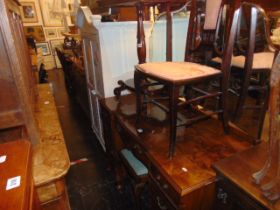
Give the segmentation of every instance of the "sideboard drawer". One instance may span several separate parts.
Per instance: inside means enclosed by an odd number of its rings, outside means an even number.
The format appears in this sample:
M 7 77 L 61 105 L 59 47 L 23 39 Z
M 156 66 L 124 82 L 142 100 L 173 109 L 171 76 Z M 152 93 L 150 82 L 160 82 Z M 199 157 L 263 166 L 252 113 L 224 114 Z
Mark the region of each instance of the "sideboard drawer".
M 116 126 L 117 132 L 120 134 L 122 141 L 123 139 L 124 147 L 132 151 L 135 156 L 148 167 L 150 162 L 146 154 L 146 152 L 145 148 L 140 145 L 135 139 L 132 135 L 131 133 L 127 132 L 127 131 L 123 126 L 123 124 L 118 121 L 116 122 Z
M 149 187 L 151 195 L 151 202 L 152 210 L 175 210 L 177 209 L 172 203 L 164 194 L 161 190 L 153 180 L 151 180 L 149 184 Z
M 150 174 L 152 178 L 152 179 L 155 183 L 161 190 L 171 201 L 174 205 L 174 206 L 178 206 L 180 205 L 180 201 L 181 197 L 162 174 L 160 172 L 152 163 L 150 169 Z

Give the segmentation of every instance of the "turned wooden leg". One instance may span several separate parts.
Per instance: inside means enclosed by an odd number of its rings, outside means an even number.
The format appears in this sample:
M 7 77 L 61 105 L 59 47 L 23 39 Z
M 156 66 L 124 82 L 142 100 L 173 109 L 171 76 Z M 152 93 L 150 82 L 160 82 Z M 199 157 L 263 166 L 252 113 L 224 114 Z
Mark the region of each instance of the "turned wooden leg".
M 179 87 L 178 87 L 173 84 L 172 83 L 169 87 L 169 104 L 170 120 L 170 134 L 169 153 L 169 158 L 172 158 L 174 154 L 175 150 L 176 142 L 176 136 L 177 118 L 177 106 L 179 94 Z
M 136 97 L 136 122 L 137 124 L 140 120 L 142 108 L 142 102 L 141 97 L 142 99 L 141 92 L 141 77 L 140 73 L 136 70 L 135 69 L 134 76 L 135 93 Z

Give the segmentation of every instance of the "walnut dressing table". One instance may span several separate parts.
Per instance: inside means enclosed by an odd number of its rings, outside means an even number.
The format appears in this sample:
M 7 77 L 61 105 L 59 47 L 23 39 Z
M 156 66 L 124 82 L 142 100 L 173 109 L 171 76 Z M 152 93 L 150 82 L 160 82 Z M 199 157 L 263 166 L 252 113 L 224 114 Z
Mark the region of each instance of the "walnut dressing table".
M 221 126 L 218 120 L 212 119 L 202 122 L 189 128 L 178 129 L 178 144 L 176 152 L 172 160 L 168 159 L 168 127 L 165 120 L 165 113 L 156 107 L 149 109 L 155 119 L 152 126 L 147 126 L 153 123 L 147 123 L 143 125 L 144 133 L 139 134 L 134 126 L 135 122 L 135 99 L 133 95 L 122 96 L 120 102 L 114 97 L 101 99 L 101 113 L 103 124 L 105 141 L 106 151 L 111 159 L 118 179 L 122 178 L 118 172 L 120 163 L 118 156 L 119 151 L 124 147 L 130 149 L 138 159 L 142 161 L 149 169 L 149 189 L 151 196 L 151 201 L 152 209 L 182 209 L 186 210 L 207 209 L 213 209 L 216 193 L 216 174 L 212 167 L 212 163 L 249 148 L 251 144 L 249 137 L 246 136 L 233 129 L 230 135 L 225 135 Z

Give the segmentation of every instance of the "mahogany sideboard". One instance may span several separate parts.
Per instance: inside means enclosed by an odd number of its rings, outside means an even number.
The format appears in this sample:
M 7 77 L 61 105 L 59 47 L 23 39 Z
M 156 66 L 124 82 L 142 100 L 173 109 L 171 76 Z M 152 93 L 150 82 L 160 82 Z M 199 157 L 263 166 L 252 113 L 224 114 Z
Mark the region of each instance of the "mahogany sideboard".
M 185 210 L 210 209 L 214 209 L 214 205 L 216 194 L 216 174 L 211 165 L 215 162 L 251 147 L 250 138 L 234 129 L 232 129 L 230 135 L 225 135 L 219 121 L 215 119 L 206 120 L 188 128 L 183 127 L 178 129 L 177 143 L 176 152 L 173 159 L 168 159 L 168 128 L 165 118 L 165 113 L 156 107 L 149 107 L 149 112 L 153 118 L 148 118 L 149 123 L 143 122 L 143 133 L 138 133 L 135 127 L 135 99 L 133 95 L 127 95 L 121 97 L 119 102 L 115 97 L 101 99 L 101 112 L 106 150 L 114 168 L 118 180 L 122 180 L 122 175 L 120 171 L 119 151 L 125 147 L 131 150 L 135 156 L 145 164 L 149 171 L 149 183 L 148 188 L 150 192 L 152 209 L 181 209 Z

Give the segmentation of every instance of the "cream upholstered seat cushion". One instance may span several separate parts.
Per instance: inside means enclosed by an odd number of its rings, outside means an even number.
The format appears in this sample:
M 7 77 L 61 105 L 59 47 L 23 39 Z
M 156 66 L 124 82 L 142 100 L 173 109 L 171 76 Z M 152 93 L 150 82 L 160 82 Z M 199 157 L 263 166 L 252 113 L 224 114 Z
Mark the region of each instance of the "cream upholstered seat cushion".
M 274 57 L 274 53 L 272 52 L 263 52 L 259 53 L 255 53 L 254 56 L 253 60 L 253 64 L 252 68 L 255 69 L 271 69 L 272 67 Z M 244 68 L 245 62 L 245 56 L 234 56 L 232 59 L 232 66 L 238 67 L 240 68 Z M 222 63 L 222 59 L 218 57 L 216 57 L 211 60 L 218 63 Z
M 189 62 L 149 62 L 151 63 L 147 63 L 136 65 L 136 69 L 142 72 L 165 80 L 172 81 L 178 81 L 189 80 L 197 78 L 201 78 L 206 77 L 212 75 L 216 75 L 221 73 L 221 71 L 207 66 Z

